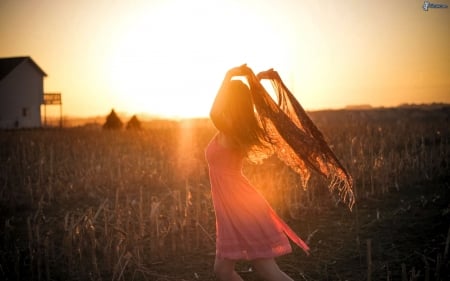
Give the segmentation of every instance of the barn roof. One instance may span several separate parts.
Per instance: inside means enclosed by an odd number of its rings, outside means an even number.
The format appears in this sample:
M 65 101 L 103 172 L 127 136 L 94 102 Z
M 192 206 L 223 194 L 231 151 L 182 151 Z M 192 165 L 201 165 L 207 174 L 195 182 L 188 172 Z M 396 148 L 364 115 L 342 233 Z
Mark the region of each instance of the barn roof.
M 21 63 L 28 60 L 38 71 L 42 73 L 43 76 L 47 76 L 47 74 L 30 58 L 32 57 L 12 57 L 8 58 L 0 58 L 0 80 L 1 80 L 5 77 Z

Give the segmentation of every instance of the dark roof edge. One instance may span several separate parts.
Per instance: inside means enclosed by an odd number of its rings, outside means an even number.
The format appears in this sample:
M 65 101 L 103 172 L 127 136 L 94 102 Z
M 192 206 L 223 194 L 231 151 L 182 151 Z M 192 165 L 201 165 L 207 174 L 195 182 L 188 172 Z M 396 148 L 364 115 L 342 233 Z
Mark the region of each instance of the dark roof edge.
M 28 57 L 23 57 L 28 60 L 42 73 L 44 77 L 47 77 L 47 75 L 38 65 L 30 56 L 26 56 Z
M 18 56 L 16 57 L 4 57 L 0 58 L 0 60 L 5 59 L 17 59 L 22 61 L 18 64 L 20 64 L 24 61 L 28 60 L 39 72 L 41 72 L 44 77 L 46 77 L 48 76 L 38 65 L 30 56 Z M 15 68 L 14 66 L 13 70 Z M 12 72 L 12 69 L 11 70 Z

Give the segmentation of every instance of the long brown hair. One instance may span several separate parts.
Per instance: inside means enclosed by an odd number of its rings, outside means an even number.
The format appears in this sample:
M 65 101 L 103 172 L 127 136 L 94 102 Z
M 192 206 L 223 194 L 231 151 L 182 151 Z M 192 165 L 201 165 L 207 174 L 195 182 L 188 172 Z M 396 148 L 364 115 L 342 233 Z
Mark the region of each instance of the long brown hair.
M 263 127 L 262 127 L 254 106 L 250 89 L 243 81 L 237 79 L 235 80 L 230 80 L 225 87 L 226 103 L 224 112 L 224 116 L 230 123 L 229 131 L 225 132 L 227 136 L 232 138 L 235 147 L 239 150 L 252 161 L 257 161 L 268 156 L 266 155 L 270 153 L 270 140 Z

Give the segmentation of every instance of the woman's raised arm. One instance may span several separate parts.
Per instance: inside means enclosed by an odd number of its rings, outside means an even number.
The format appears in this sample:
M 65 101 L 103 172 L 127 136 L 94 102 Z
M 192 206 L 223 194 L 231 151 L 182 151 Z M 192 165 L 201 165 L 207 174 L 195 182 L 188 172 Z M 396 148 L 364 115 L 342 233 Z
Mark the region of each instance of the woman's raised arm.
M 246 76 L 250 74 L 248 73 L 253 73 L 251 69 L 244 64 L 238 67 L 235 67 L 228 70 L 224 78 L 217 94 L 215 98 L 212 106 L 210 112 L 210 117 L 214 125 L 217 129 L 226 133 L 229 129 L 230 123 L 225 114 L 226 109 L 228 100 L 227 97 L 227 88 L 229 84 L 233 77 L 238 76 Z

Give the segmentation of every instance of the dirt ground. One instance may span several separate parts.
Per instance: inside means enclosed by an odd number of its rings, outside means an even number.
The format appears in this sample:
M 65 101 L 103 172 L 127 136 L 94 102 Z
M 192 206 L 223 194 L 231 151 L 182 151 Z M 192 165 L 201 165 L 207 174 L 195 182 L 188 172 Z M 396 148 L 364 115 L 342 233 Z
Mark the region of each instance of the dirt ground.
M 277 259 L 279 266 L 295 280 L 368 280 L 369 271 L 373 280 L 450 280 L 450 266 L 448 250 L 450 223 L 450 180 L 448 177 L 429 182 L 425 182 L 373 199 L 359 201 L 352 212 L 342 206 L 329 206 L 320 210 L 305 212 L 303 219 L 297 221 L 291 220 L 287 222 L 299 235 L 308 240 L 311 248 L 311 256 L 306 256 L 301 249 L 294 246 L 293 253 Z M 207 246 L 205 250 L 194 252 L 188 255 L 172 259 L 155 265 L 148 274 L 158 280 L 216 280 L 212 273 L 214 257 L 213 249 Z M 251 269 L 251 265 L 245 262 L 240 262 L 237 268 L 244 280 L 252 281 L 263 280 Z
M 345 206 L 336 206 L 330 202 L 323 204 L 323 207 L 305 211 L 300 220 L 287 220 L 288 224 L 308 243 L 311 249 L 311 255 L 307 257 L 301 249 L 294 245 L 292 253 L 277 259 L 279 266 L 295 280 L 403 280 L 450 280 L 449 242 L 450 238 L 450 176 L 427 181 L 391 192 L 382 196 L 358 201 L 351 213 Z M 177 281 L 216 280 L 213 274 L 214 244 L 209 240 L 204 242 L 204 247 L 198 250 L 194 250 L 182 256 L 172 256 L 160 261 L 149 264 L 134 276 L 134 280 Z M 251 265 L 245 262 L 238 262 L 237 270 L 245 281 L 263 280 L 251 269 Z M 59 280 L 56 268 L 51 280 Z M 111 272 L 105 272 L 103 280 L 110 276 Z M 370 273 L 371 279 L 367 278 Z

